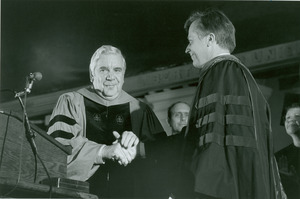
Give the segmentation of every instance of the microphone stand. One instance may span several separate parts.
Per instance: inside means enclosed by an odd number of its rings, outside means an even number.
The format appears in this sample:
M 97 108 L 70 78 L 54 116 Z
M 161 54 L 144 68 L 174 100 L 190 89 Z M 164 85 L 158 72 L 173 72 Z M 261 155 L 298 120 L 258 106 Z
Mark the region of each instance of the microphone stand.
M 29 143 L 33 153 L 35 161 L 35 169 L 34 182 L 36 181 L 37 173 L 37 158 L 38 156 L 36 144 L 34 139 L 35 137 L 35 135 L 31 128 L 29 120 L 26 109 L 26 103 L 27 93 L 30 93 L 30 85 L 29 87 L 30 82 L 29 78 L 26 78 L 26 85 L 24 91 L 20 92 L 15 92 L 15 98 L 17 98 L 22 108 L 23 112 L 23 122 L 25 130 L 25 135 Z M 23 102 L 21 98 L 24 94 L 25 98 L 25 105 Z
M 30 80 L 27 76 L 26 79 L 26 83 L 24 91 L 20 92 L 15 92 L 15 98 L 17 98 L 21 106 L 23 111 L 24 121 L 23 121 L 25 129 L 25 133 L 26 137 L 29 142 L 33 152 L 36 157 L 37 152 L 37 148 L 34 140 L 35 136 L 35 135 L 31 128 L 28 117 L 26 109 L 26 107 L 23 102 L 21 98 L 21 96 L 25 95 L 25 100 L 26 102 L 27 93 L 30 93 L 31 91 L 32 83 L 34 82 L 29 82 L 33 80 Z
M 34 155 L 35 161 L 35 173 L 34 182 L 36 181 L 37 173 L 37 158 L 39 159 L 43 167 L 44 168 L 49 180 L 49 183 L 51 178 L 47 169 L 44 163 L 38 154 L 36 144 L 34 138 L 35 138 L 35 134 L 32 130 L 30 124 L 26 109 L 26 103 L 27 93 L 30 93 L 32 88 L 33 82 L 34 80 L 31 79 L 27 77 L 26 80 L 26 85 L 24 91 L 19 92 L 15 92 L 15 98 L 17 98 L 23 110 L 23 117 L 24 115 L 23 121 L 25 129 L 25 134 L 28 141 L 30 145 Z M 49 198 L 52 198 L 52 185 L 50 182 L 49 187 L 50 185 L 49 194 Z M 25 105 L 23 102 L 21 98 L 23 96 L 25 96 Z
M 31 147 L 34 154 L 35 156 L 37 153 L 37 149 L 34 138 L 35 138 L 35 135 L 31 128 L 28 117 L 27 113 L 26 108 L 20 96 L 17 96 L 18 99 L 20 103 L 23 110 L 24 121 L 25 133 L 26 137 L 29 142 Z
M 50 182 L 49 187 L 49 198 L 52 198 L 52 187 L 51 178 L 47 169 L 44 163 L 38 154 L 36 144 L 34 139 L 35 137 L 35 135 L 31 128 L 28 117 L 26 109 L 26 107 L 23 102 L 20 95 L 16 95 L 15 97 L 17 97 L 21 105 L 23 110 L 24 120 L 25 134 L 28 141 L 30 145 L 34 155 L 35 161 L 35 173 L 34 182 L 36 182 L 37 174 L 37 158 L 39 159 L 47 175 L 49 182 Z M 27 95 L 26 89 L 25 87 L 25 99 Z

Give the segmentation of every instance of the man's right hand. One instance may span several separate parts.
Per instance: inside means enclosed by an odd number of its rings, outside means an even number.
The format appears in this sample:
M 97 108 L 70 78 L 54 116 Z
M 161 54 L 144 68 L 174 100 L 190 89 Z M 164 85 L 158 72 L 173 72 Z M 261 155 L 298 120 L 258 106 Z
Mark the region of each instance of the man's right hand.
M 121 145 L 122 139 L 120 142 L 120 136 L 115 130 L 113 133 L 116 139 L 116 141 L 111 145 L 104 146 L 103 150 L 102 151 L 102 157 L 105 161 L 105 159 L 109 159 L 114 161 L 118 161 L 119 164 L 125 166 L 132 162 L 133 159 L 135 158 L 137 149 L 138 138 L 132 140 L 135 140 L 133 141 L 129 141 L 125 149 L 122 144 L 122 147 Z
M 105 159 L 109 159 L 114 161 L 118 161 L 119 164 L 122 165 L 126 166 L 127 165 L 134 159 L 128 150 L 125 149 L 121 147 L 120 143 L 115 143 L 111 145 L 105 145 L 102 151 L 102 157 L 105 161 Z

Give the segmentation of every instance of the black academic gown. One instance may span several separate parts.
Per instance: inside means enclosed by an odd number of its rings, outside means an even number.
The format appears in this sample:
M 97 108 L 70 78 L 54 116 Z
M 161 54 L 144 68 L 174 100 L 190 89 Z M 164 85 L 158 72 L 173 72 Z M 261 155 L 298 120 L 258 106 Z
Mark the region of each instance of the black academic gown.
M 200 74 L 199 82 L 190 114 L 189 122 L 186 133 L 185 154 L 185 163 L 189 165 L 194 177 L 194 190 L 196 193 L 218 198 L 235 199 L 268 199 L 281 198 L 280 181 L 277 170 L 276 162 L 274 161 L 272 141 L 272 134 L 270 126 L 270 113 L 268 105 L 264 97 L 254 79 L 248 69 L 234 56 L 220 56 L 213 59 L 204 65 Z

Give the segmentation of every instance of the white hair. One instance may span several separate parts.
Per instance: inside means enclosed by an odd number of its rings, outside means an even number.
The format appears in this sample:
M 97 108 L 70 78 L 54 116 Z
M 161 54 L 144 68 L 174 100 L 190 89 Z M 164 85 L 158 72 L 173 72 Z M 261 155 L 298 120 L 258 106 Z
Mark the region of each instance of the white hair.
M 126 69 L 126 63 L 125 59 L 123 55 L 119 49 L 113 46 L 109 45 L 104 45 L 102 46 L 96 50 L 91 59 L 89 68 L 90 78 L 91 83 L 94 75 L 94 71 L 100 56 L 100 55 L 107 54 L 113 54 L 120 55 L 122 56 L 124 68 Z

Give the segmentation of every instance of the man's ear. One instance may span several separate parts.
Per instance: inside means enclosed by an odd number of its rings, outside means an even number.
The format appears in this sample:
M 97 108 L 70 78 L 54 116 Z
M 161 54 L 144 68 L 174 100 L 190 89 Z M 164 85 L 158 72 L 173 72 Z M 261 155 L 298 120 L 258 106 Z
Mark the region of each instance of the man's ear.
M 166 119 L 165 119 L 168 125 L 171 127 L 170 123 L 170 119 L 168 118 Z
M 212 46 L 213 42 L 214 44 L 216 40 L 215 41 L 215 37 L 214 33 L 210 33 L 207 37 L 206 39 L 207 43 L 207 47 Z
M 90 78 L 90 82 L 93 83 L 94 79 L 94 78 L 91 74 Z

